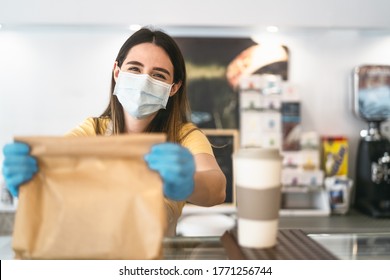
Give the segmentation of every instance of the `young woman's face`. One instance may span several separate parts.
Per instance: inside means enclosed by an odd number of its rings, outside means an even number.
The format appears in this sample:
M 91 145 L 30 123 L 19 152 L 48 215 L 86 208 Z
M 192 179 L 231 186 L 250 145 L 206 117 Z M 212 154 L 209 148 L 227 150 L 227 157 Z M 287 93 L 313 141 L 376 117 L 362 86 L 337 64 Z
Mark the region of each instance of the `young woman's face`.
M 147 74 L 152 77 L 152 78 L 168 84 L 172 84 L 170 95 L 171 96 L 177 93 L 181 85 L 181 81 L 177 82 L 173 84 L 174 77 L 174 67 L 167 53 L 160 47 L 152 43 L 142 43 L 135 46 L 130 49 L 125 59 L 120 68 L 119 67 L 116 61 L 114 69 L 114 78 L 116 82 L 120 71 L 136 74 Z M 128 131 L 136 132 L 140 132 L 144 130 L 146 125 L 152 120 L 157 113 L 157 112 L 142 120 L 131 117 L 128 113 L 125 113 L 125 120 Z
M 160 81 L 164 82 L 168 84 L 172 84 L 174 76 L 174 68 L 172 63 L 169 57 L 165 51 L 160 47 L 152 43 L 142 43 L 135 46 L 130 49 L 125 60 L 120 69 L 116 63 L 114 70 L 114 78 L 116 82 L 120 70 L 121 71 L 128 72 L 138 74 L 148 74 L 153 78 Z M 181 82 L 173 84 L 171 91 L 170 96 L 172 96 L 177 92 L 181 85 Z

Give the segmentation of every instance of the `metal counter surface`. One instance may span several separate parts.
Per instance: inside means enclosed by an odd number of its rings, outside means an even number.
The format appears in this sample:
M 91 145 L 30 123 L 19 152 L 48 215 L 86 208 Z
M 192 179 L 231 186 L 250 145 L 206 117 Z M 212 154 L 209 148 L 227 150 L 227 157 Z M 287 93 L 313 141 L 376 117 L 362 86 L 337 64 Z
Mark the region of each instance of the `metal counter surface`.
M 301 229 L 310 237 L 322 245 L 340 259 L 386 259 L 390 260 L 390 219 L 376 219 L 351 210 L 347 215 L 316 217 L 298 216 L 280 217 L 279 228 L 284 229 Z M 164 259 L 216 259 L 220 260 L 227 259 L 227 255 L 221 243 L 220 236 L 198 237 L 187 237 L 178 236 L 164 239 Z M 7 228 L 0 233 L 0 259 L 4 260 L 13 258 L 11 230 L 13 222 L 13 216 L 8 213 L 3 213 L 4 218 L 1 225 Z
M 341 260 L 390 260 L 390 233 L 351 233 L 347 234 L 309 234 L 307 235 L 321 245 Z M 175 237 L 164 240 L 164 259 L 190 259 L 213 260 L 223 260 L 228 259 L 225 251 L 222 245 L 220 237 Z
M 308 234 L 309 237 L 316 241 L 338 258 L 342 260 L 390 260 L 390 233 L 345 233 L 341 234 Z M 163 250 L 164 259 L 169 260 L 179 259 L 184 260 L 224 260 L 228 259 L 226 252 L 219 236 L 201 237 L 178 237 L 165 238 L 163 243 L 164 251 Z M 12 236 L 0 236 L 0 260 L 13 260 L 12 241 Z

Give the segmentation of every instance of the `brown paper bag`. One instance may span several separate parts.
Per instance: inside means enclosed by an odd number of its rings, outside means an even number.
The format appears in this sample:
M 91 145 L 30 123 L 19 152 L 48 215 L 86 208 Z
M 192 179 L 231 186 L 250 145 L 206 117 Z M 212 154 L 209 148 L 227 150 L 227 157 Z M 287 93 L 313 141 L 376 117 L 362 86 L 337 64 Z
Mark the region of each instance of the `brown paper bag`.
M 32 155 L 38 159 L 39 171 L 31 180 L 20 188 L 18 207 L 16 212 L 12 246 L 16 258 L 27 259 L 157 259 L 162 257 L 162 242 L 167 225 L 164 204 L 162 182 L 157 172 L 151 171 L 142 157 L 150 150 L 151 145 L 165 141 L 164 134 L 138 134 L 134 135 L 83 137 L 18 137 L 14 141 L 22 141 L 30 145 Z

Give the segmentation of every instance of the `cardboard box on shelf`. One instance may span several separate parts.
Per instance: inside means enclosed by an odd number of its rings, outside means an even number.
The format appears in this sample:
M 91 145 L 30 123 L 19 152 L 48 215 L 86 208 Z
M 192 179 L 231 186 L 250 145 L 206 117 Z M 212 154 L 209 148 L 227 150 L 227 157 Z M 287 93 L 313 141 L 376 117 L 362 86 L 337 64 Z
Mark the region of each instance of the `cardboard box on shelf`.
M 282 143 L 282 148 L 287 151 L 298 150 L 300 149 L 301 124 L 300 111 L 300 102 L 283 102 L 281 107 L 282 121 L 282 132 L 283 136 Z
M 326 177 L 335 176 L 348 176 L 348 139 L 343 136 L 324 136 L 320 139 L 322 139 L 322 168 L 324 171 Z
M 262 133 L 261 142 L 261 147 L 266 148 L 275 148 L 280 150 L 281 148 L 281 137 L 282 139 L 281 133 L 277 132 L 264 132 L 266 133 Z
M 283 168 L 282 173 L 282 185 L 297 186 L 322 186 L 324 179 L 324 174 L 323 170 L 304 170 L 300 168 Z
M 301 155 L 300 151 L 281 151 L 281 153 L 283 157 L 283 168 L 298 168 L 301 164 Z
M 249 110 L 247 109 L 254 110 L 261 109 L 262 107 L 262 98 L 259 90 L 248 90 L 248 91 L 244 91 L 239 93 L 240 105 L 240 109 L 243 110 Z

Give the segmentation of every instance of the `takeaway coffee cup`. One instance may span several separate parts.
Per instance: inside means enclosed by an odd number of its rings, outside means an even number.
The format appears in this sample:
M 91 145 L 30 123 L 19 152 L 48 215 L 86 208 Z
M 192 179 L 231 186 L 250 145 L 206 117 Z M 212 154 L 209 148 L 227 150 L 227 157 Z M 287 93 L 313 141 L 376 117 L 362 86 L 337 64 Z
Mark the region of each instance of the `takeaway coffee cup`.
M 266 248 L 275 246 L 277 241 L 278 224 L 281 194 L 281 176 L 282 158 L 278 149 L 262 148 L 243 148 L 233 155 L 234 173 L 236 184 L 238 223 L 238 242 L 240 246 L 252 248 Z

